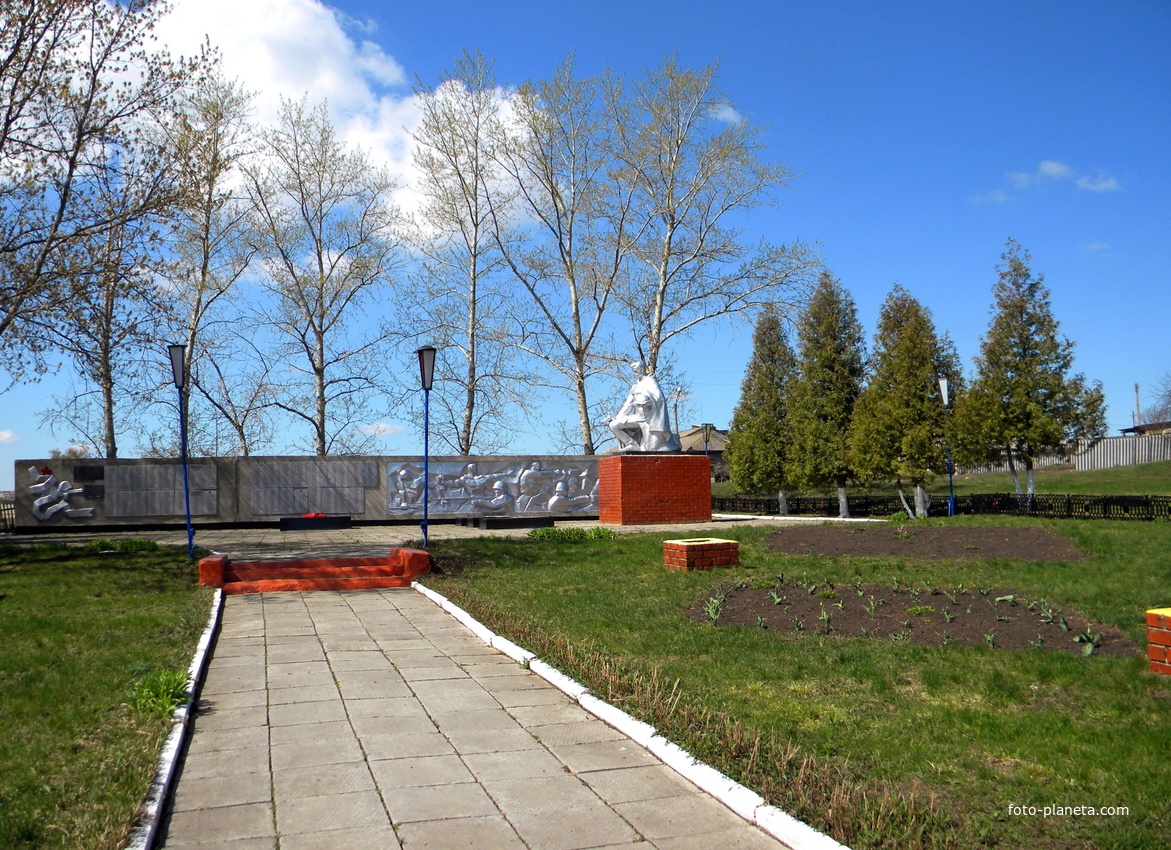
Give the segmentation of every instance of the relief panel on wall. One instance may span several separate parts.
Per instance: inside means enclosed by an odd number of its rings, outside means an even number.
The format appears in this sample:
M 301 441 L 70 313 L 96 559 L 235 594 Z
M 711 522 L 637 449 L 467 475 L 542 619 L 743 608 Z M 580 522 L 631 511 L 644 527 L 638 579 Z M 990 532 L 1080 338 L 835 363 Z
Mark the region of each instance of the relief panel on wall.
M 457 516 L 596 515 L 598 511 L 597 461 L 593 459 L 551 457 L 474 460 L 431 460 L 428 469 L 428 514 L 433 517 Z M 422 516 L 423 480 L 423 461 L 413 459 L 408 461 L 392 461 L 387 464 L 387 514 L 396 517 Z

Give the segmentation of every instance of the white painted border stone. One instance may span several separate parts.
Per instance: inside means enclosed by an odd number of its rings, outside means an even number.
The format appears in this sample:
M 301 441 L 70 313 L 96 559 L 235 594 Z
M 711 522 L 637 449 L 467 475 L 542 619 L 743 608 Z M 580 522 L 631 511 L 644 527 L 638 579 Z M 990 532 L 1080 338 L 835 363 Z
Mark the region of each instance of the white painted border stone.
M 208 623 L 199 641 L 189 669 L 187 686 L 188 696 L 185 702 L 176 708 L 172 716 L 172 728 L 157 763 L 155 775 L 143 805 L 143 821 L 133 830 L 126 850 L 149 850 L 153 847 L 160 823 L 165 801 L 169 797 L 175 777 L 179 754 L 190 727 L 191 711 L 198 688 L 204 677 L 209 659 L 210 644 L 221 622 L 224 598 L 221 589 L 215 589 Z
M 443 609 L 451 613 L 489 645 L 520 662 L 578 703 L 581 707 L 638 743 L 683 777 L 742 817 L 795 850 L 850 850 L 846 846 L 775 807 L 767 804 L 761 796 L 694 757 L 679 746 L 657 734 L 654 728 L 588 693 L 588 689 L 509 640 L 493 633 L 445 597 L 414 581 L 412 587 Z

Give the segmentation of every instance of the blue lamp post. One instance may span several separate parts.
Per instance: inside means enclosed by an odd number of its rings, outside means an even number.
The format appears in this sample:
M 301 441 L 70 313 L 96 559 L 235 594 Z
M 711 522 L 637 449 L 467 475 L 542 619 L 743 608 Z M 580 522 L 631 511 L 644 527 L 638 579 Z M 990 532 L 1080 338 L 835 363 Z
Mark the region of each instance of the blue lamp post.
M 429 548 L 428 533 L 429 473 L 429 394 L 433 384 L 435 360 L 437 349 L 432 346 L 426 346 L 416 350 L 419 362 L 421 385 L 424 392 L 424 465 L 423 488 L 423 519 L 421 525 L 424 547 Z
M 946 460 L 948 472 L 949 486 L 948 517 L 955 516 L 955 503 L 953 483 L 953 467 L 947 431 L 947 427 L 949 402 L 948 380 L 945 376 L 938 379 L 944 409 L 945 441 Z
M 191 521 L 188 476 L 187 443 L 187 432 L 184 400 L 183 396 L 185 384 L 186 371 L 185 366 L 185 344 L 170 344 L 168 349 L 173 375 L 173 380 L 179 396 L 181 451 L 183 475 L 185 510 L 189 559 L 194 557 L 193 529 Z

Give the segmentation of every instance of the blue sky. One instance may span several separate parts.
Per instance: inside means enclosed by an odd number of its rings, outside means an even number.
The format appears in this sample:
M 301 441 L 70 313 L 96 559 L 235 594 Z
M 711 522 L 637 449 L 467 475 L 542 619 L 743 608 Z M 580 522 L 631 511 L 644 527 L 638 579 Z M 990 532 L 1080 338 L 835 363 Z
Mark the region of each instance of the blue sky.
M 744 225 L 751 236 L 818 242 L 827 266 L 853 294 L 869 336 L 891 285 L 900 283 L 932 310 L 938 329 L 949 332 L 969 369 L 990 317 L 995 268 L 1009 236 L 1033 253 L 1033 272 L 1044 274 L 1062 331 L 1077 343 L 1076 369 L 1105 384 L 1111 431 L 1132 425 L 1135 383 L 1141 384 L 1144 406 L 1159 376 L 1171 368 L 1171 155 L 1171 59 L 1171 3 L 1161 0 L 948 3 L 928 2 L 622 2 L 340 2 L 329 6 L 310 0 L 178 0 L 172 20 L 160 28 L 160 38 L 178 52 L 189 52 L 203 31 L 222 48 L 227 71 L 258 92 L 257 116 L 271 115 L 277 96 L 328 97 L 338 126 L 410 179 L 403 126 L 413 120 L 410 81 L 435 82 L 463 48 L 477 48 L 496 61 L 497 77 L 510 85 L 547 75 L 572 51 L 583 74 L 610 69 L 633 77 L 673 52 L 689 67 L 720 61 L 720 83 L 738 112 L 766 128 L 767 156 L 799 173 L 778 208 L 756 213 Z M 727 426 L 750 352 L 751 327 L 712 326 L 675 346 L 670 356 L 691 381 L 692 401 L 684 423 L 707 421 Z M 11 488 L 15 457 L 35 457 L 68 443 L 66 434 L 49 435 L 36 417 L 55 382 L 10 389 L 0 405 L 0 489 Z M 415 453 L 421 443 L 414 424 L 388 415 L 387 453 Z M 516 448 L 544 451 L 538 437 Z

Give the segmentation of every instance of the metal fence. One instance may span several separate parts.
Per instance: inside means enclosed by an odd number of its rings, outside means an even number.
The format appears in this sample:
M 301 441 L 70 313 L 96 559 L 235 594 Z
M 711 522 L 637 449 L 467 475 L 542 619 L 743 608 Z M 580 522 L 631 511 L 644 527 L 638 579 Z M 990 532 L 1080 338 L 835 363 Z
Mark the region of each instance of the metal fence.
M 1171 435 L 1145 435 L 1106 438 L 1096 442 L 1082 441 L 1073 457 L 1075 468 L 1079 471 L 1088 471 L 1171 460 Z
M 1004 493 L 1000 494 L 976 494 L 956 497 L 956 514 L 1033 516 L 1047 518 L 1110 519 L 1136 519 L 1140 520 L 1171 519 L 1171 496 L 1105 496 L 1037 494 L 1032 497 Z M 779 515 L 778 499 L 735 498 L 712 498 L 713 512 Z M 854 517 L 888 516 L 904 508 L 897 496 L 880 497 L 867 496 L 848 498 L 850 513 Z M 837 497 L 819 498 L 796 497 L 788 499 L 789 514 L 837 517 L 839 512 Z M 947 500 L 935 498 L 928 511 L 930 516 L 948 516 Z
M 0 531 L 5 531 L 12 530 L 15 526 L 15 503 L 12 501 L 0 501 Z

